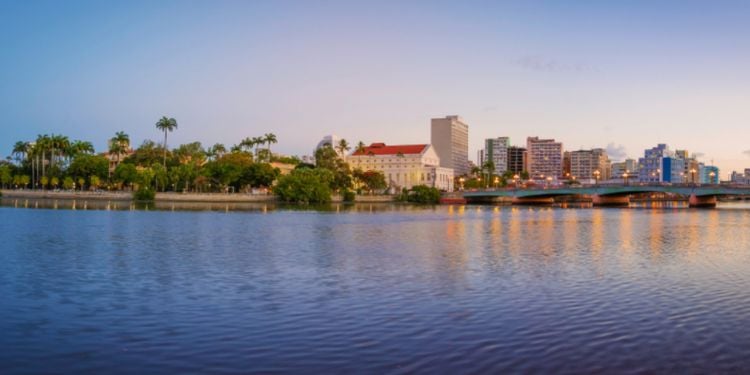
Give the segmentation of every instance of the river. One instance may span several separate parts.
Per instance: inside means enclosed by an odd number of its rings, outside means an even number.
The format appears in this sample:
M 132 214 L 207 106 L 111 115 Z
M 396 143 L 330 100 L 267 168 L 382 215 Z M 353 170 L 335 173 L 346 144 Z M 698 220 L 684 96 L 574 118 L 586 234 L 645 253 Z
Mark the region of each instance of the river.
M 374 373 L 749 372 L 750 360 L 750 205 L 724 202 L 717 209 L 657 208 L 593 208 L 458 206 L 421 207 L 393 205 L 334 206 L 327 210 L 303 210 L 263 205 L 181 209 L 173 207 L 143 210 L 128 206 L 48 209 L 50 202 L 32 205 L 5 200 L 0 210 L 0 373 Z

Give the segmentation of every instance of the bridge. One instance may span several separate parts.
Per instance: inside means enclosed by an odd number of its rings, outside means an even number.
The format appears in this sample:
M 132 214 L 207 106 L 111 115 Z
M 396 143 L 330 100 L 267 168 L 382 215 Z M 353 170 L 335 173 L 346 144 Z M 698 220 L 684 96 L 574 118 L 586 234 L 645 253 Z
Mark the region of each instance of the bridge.
M 716 207 L 717 197 L 724 196 L 750 196 L 750 186 L 698 185 L 687 184 L 659 185 L 635 185 L 598 185 L 567 187 L 506 188 L 468 191 L 463 191 L 463 198 L 470 202 L 504 200 L 510 199 L 513 204 L 544 204 L 553 203 L 555 197 L 574 196 L 581 196 L 590 197 L 594 205 L 601 206 L 609 206 L 628 205 L 630 201 L 630 196 L 635 194 L 654 193 L 665 193 L 688 197 L 689 207 Z

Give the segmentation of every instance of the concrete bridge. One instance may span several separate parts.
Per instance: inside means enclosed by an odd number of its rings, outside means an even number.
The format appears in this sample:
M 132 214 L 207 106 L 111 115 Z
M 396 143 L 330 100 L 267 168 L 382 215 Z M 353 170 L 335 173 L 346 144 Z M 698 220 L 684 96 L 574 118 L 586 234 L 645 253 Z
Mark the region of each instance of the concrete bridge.
M 715 207 L 719 196 L 750 196 L 750 186 L 746 187 L 714 185 L 639 185 L 600 185 L 571 187 L 519 188 L 490 189 L 484 190 L 464 191 L 463 196 L 468 202 L 491 201 L 501 199 L 511 199 L 513 204 L 544 204 L 553 203 L 555 197 L 572 196 L 581 196 L 590 197 L 594 205 L 601 206 L 617 206 L 630 204 L 630 195 L 646 193 L 667 193 L 688 197 L 690 207 Z

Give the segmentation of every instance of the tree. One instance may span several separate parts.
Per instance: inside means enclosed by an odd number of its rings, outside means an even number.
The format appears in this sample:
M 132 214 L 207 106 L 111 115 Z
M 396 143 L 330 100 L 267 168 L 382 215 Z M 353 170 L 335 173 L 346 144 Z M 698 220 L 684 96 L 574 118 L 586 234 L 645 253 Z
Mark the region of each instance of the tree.
M 82 154 L 73 159 L 70 166 L 67 171 L 68 174 L 74 178 L 79 179 L 87 179 L 94 175 L 106 180 L 109 170 L 109 161 L 105 158 L 103 156 L 95 155 Z
M 339 155 L 343 157 L 351 148 L 346 140 L 347 139 L 341 139 L 335 147 L 339 154 Z
M 364 172 L 360 169 L 356 169 L 353 173 L 354 178 L 360 182 L 364 187 L 364 188 L 370 192 L 377 190 L 382 190 L 387 188 L 387 183 L 385 177 L 383 173 L 378 171 L 368 171 Z
M 89 177 L 89 185 L 92 189 L 96 190 L 101 184 L 101 180 L 98 176 L 94 175 Z
M 42 176 L 40 180 L 40 183 L 43 190 L 46 189 L 47 185 L 49 184 L 49 180 L 47 176 Z
M 122 131 L 114 133 L 116 135 L 109 140 L 109 153 L 115 155 L 116 155 L 116 162 L 119 166 L 121 159 L 121 155 L 127 152 L 130 148 L 130 140 L 129 135 Z
M 303 168 L 294 170 L 289 174 L 280 177 L 274 191 L 281 201 L 306 204 L 315 203 L 328 203 L 331 199 L 331 191 L 330 186 L 333 175 L 329 170 L 323 169 L 316 169 Z
M 315 151 L 316 169 L 326 169 L 332 172 L 333 177 L 330 182 L 330 188 L 335 191 L 343 190 L 351 188 L 352 184 L 352 173 L 349 166 L 330 145 L 326 145 Z
M 277 138 L 275 134 L 271 133 L 265 133 L 264 138 L 265 142 L 268 144 L 267 151 L 268 149 L 269 159 L 266 160 L 270 162 L 271 150 L 271 143 L 276 144 L 277 142 Z
M 423 185 L 414 186 L 411 190 L 404 192 L 399 198 L 399 200 L 405 201 L 413 203 L 424 204 L 436 204 L 440 202 L 440 191 L 436 188 Z
M 17 161 L 25 160 L 30 148 L 30 142 L 19 141 L 14 144 L 12 151 L 12 155 L 14 155 L 15 156 Z
M 364 153 L 366 149 L 366 145 L 361 141 L 359 141 L 356 148 L 355 152 L 358 153 L 362 154 Z
M 57 188 L 60 183 L 60 181 L 58 177 L 54 176 L 50 179 L 50 185 L 51 185 L 53 189 L 57 189 Z
M 114 180 L 125 185 L 131 186 L 138 181 L 138 172 L 136 168 L 133 164 L 123 163 L 118 165 L 115 169 L 113 176 Z
M 163 165 L 166 169 L 167 145 L 167 136 L 168 132 L 172 132 L 174 130 L 178 127 L 177 121 L 173 118 L 169 118 L 164 115 L 156 124 L 156 128 L 164 132 L 164 142 L 163 146 L 164 148 Z
M 12 171 L 11 166 L 6 164 L 7 165 L 4 165 L 0 166 L 0 183 L 4 188 L 9 187 L 9 185 L 13 183 Z
M 251 187 L 270 187 L 280 174 L 280 170 L 277 168 L 273 168 L 269 163 L 254 163 L 247 168 L 245 168 L 240 180 L 242 185 L 247 185 Z

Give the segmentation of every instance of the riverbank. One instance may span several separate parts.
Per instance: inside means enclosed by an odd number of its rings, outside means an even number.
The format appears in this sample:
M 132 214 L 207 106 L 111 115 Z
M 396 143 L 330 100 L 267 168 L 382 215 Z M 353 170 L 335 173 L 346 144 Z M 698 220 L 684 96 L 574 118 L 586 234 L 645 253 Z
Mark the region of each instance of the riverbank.
M 168 192 L 155 194 L 155 202 L 215 203 L 263 203 L 276 202 L 277 198 L 273 195 L 267 194 L 251 194 L 235 193 L 231 194 L 221 193 L 179 193 Z M 3 198 L 62 200 L 86 200 L 117 201 L 132 201 L 133 197 L 131 192 L 82 192 L 60 191 L 20 190 L 0 190 Z M 395 201 L 395 196 L 387 195 L 363 195 L 354 197 L 356 203 L 389 203 Z M 332 196 L 332 202 L 343 202 L 342 196 Z

